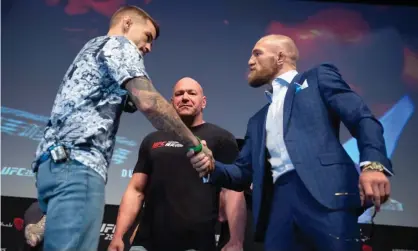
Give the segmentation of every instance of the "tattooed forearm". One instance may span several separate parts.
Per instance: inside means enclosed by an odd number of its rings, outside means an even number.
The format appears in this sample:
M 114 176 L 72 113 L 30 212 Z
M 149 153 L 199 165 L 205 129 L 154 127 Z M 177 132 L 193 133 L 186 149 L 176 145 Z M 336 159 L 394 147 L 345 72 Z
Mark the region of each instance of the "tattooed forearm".
M 139 94 L 136 92 L 141 91 L 146 91 L 158 93 L 151 81 L 148 78 L 144 77 L 139 77 L 129 80 L 126 84 L 126 88 L 132 95 L 133 93 L 135 97 L 136 95 L 134 94 Z
M 189 146 L 194 146 L 199 144 L 198 140 L 182 121 L 174 109 L 158 92 L 151 83 L 151 81 L 144 77 L 140 77 L 127 81 L 126 87 L 132 99 L 137 107 L 148 119 L 156 129 L 169 132 L 173 132 L 180 137 L 182 142 Z

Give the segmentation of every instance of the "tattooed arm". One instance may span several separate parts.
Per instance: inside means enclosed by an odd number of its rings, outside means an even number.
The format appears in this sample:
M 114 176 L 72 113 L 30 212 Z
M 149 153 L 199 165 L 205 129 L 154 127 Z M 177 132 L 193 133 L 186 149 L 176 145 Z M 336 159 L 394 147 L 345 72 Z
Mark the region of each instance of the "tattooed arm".
M 145 69 L 143 57 L 136 46 L 124 36 L 111 36 L 97 55 L 98 61 L 102 63 L 108 73 L 116 83 L 123 86 L 129 93 L 131 99 L 135 105 L 148 119 L 156 129 L 169 132 L 173 132 L 180 137 L 182 142 L 188 147 L 200 145 L 198 140 L 186 126 L 169 103 L 156 91 L 148 77 Z
M 45 228 L 46 216 L 43 216 L 39 222 L 35 224 L 30 224 L 26 226 L 25 231 L 25 237 L 28 244 L 33 247 L 37 246 L 43 239 L 44 235 Z
M 182 142 L 189 146 L 198 146 L 199 141 L 182 121 L 174 109 L 158 92 L 148 78 L 144 77 L 137 77 L 128 81 L 125 86 L 129 93 L 132 100 L 136 106 L 148 119 L 156 129 L 174 133 L 180 137 Z

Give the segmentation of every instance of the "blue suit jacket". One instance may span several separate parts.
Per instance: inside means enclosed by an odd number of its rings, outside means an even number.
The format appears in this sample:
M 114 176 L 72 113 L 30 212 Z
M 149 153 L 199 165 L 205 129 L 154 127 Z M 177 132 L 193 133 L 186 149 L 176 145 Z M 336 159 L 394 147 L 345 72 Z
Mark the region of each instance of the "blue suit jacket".
M 387 157 L 382 125 L 373 115 L 362 99 L 345 83 L 336 67 L 330 64 L 323 64 L 302 74 L 301 84 L 306 78 L 309 87 L 296 92 L 295 84 L 290 85 L 285 98 L 283 123 L 284 129 L 284 140 L 290 157 L 298 174 L 311 194 L 324 206 L 331 209 L 360 208 L 360 201 L 358 185 L 359 175 L 352 160 L 341 145 L 339 137 L 340 122 L 343 122 L 356 139 L 360 154 L 360 161 L 376 161 L 382 163 L 388 170 L 392 172 L 391 162 Z M 257 228 L 259 217 L 269 213 L 262 209 L 265 195 L 263 195 L 266 169 L 266 137 L 265 122 L 269 105 L 266 105 L 253 116 L 248 122 L 244 145 L 234 164 L 224 164 L 217 161 L 215 169 L 211 175 L 210 182 L 227 188 L 240 191 L 249 187 L 253 182 L 253 192 L 252 196 L 254 224 Z

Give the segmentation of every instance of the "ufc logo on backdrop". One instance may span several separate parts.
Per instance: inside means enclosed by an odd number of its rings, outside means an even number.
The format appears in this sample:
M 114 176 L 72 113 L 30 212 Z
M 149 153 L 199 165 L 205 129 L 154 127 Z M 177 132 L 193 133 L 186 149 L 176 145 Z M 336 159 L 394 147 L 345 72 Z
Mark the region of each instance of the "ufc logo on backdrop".
M 104 240 L 111 240 L 113 239 L 113 235 L 115 232 L 116 225 L 115 224 L 111 224 L 103 223 L 100 230 L 100 236 L 104 236 Z

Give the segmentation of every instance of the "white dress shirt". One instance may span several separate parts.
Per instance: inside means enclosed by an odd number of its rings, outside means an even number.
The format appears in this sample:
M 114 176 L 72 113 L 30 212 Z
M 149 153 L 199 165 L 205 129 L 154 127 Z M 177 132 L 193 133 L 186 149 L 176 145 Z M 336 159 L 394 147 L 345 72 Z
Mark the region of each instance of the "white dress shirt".
M 288 86 L 296 75 L 298 71 L 292 70 L 281 75 L 272 82 L 272 93 L 266 92 L 267 97 L 271 103 L 268 110 L 266 121 L 266 146 L 271 156 L 268 160 L 271 164 L 273 179 L 273 184 L 279 176 L 289 171 L 294 170 L 294 167 L 288 154 L 284 140 L 283 129 L 283 114 L 284 102 L 288 87 Z

